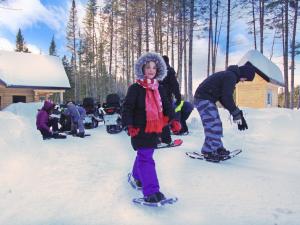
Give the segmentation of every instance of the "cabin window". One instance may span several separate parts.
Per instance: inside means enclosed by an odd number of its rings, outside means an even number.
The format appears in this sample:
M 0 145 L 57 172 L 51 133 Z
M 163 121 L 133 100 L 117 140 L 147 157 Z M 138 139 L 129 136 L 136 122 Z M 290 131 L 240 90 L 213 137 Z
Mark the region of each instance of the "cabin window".
M 268 90 L 267 93 L 267 104 L 268 106 L 272 106 L 272 91 Z
M 16 103 L 21 102 L 26 103 L 26 96 L 24 96 L 14 95 L 13 97 L 13 101 L 11 102 Z

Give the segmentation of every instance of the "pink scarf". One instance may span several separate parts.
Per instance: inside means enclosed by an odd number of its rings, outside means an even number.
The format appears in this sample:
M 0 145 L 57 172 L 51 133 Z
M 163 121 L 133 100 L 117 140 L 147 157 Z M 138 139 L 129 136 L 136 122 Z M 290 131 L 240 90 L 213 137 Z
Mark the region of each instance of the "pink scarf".
M 161 133 L 164 126 L 164 119 L 162 105 L 161 97 L 158 89 L 159 85 L 158 81 L 155 79 L 140 79 L 136 82 L 140 85 L 145 88 L 146 92 L 145 103 L 146 109 L 146 125 L 145 132 L 148 133 Z

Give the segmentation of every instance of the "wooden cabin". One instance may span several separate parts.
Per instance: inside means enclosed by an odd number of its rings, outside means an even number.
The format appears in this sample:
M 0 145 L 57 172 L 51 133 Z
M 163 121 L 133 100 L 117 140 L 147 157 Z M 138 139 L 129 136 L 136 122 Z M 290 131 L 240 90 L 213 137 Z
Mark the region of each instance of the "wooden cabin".
M 12 103 L 23 102 L 35 102 L 45 100 L 47 99 L 55 93 L 58 93 L 60 97 L 60 102 L 63 102 L 63 94 L 65 90 L 70 88 L 70 84 L 61 61 L 58 57 L 45 55 L 37 55 L 29 53 L 12 52 L 4 51 L 0 51 L 0 110 Z
M 274 107 L 278 107 L 278 91 L 280 87 L 284 86 L 283 76 L 278 66 L 276 65 L 258 51 L 254 50 L 251 50 L 242 58 L 238 64 L 239 66 L 243 65 L 249 61 L 255 68 L 256 72 L 253 82 L 239 82 L 236 87 L 236 104 L 240 107 L 261 108 Z

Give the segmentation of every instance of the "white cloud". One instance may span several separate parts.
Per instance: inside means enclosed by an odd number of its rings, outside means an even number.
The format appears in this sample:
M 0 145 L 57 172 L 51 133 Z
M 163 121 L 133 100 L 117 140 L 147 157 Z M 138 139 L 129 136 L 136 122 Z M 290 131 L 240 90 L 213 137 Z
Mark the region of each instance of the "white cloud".
M 35 45 L 31 44 L 26 44 L 27 47 L 30 52 L 34 54 L 42 54 L 43 53 L 41 49 Z
M 13 0 L 11 1 L 7 1 L 6 7 L 15 10 L 10 10 L 0 9 L 0 18 L 6 18 L 0 20 L 0 27 L 4 27 L 14 33 L 20 28 L 24 29 L 32 26 L 38 23 L 43 23 L 55 30 L 59 30 L 62 28 L 62 24 L 61 15 L 64 13 L 61 7 L 53 7 L 47 8 L 38 0 Z
M 15 50 L 15 44 L 11 42 L 7 39 L 2 37 L 0 37 L 0 50 L 13 51 Z M 39 54 L 43 53 L 36 45 L 32 44 L 28 43 L 30 44 L 26 44 L 26 47 L 27 45 L 29 51 L 34 54 Z
M 13 43 L 12 43 L 8 40 L 6 38 L 0 37 L 0 50 L 14 51 L 14 49 L 15 47 Z
M 194 41 L 193 58 L 193 93 L 200 83 L 206 78 L 207 70 L 207 59 L 208 39 L 199 39 Z M 240 60 L 246 53 L 247 51 L 251 50 L 250 42 L 245 35 L 240 35 L 237 39 L 240 39 L 243 44 L 238 48 L 239 50 L 230 53 L 229 58 L 229 65 L 236 65 Z M 218 49 L 218 56 L 217 60 L 216 71 L 220 71 L 224 70 L 225 64 L 225 53 L 220 49 Z M 300 61 L 298 60 L 296 61 L 295 80 L 295 85 L 300 85 Z M 283 75 L 283 63 L 282 56 L 273 56 L 272 60 L 280 69 Z M 265 56 L 269 58 L 270 53 L 266 51 Z M 290 84 L 290 77 L 289 82 Z

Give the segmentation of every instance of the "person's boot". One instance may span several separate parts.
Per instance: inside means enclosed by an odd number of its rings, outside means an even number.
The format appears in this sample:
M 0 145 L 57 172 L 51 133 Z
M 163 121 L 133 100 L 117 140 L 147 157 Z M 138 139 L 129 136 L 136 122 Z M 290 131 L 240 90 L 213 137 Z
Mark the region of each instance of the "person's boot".
M 206 160 L 212 162 L 220 162 L 223 158 L 223 157 L 219 155 L 216 151 L 210 152 L 205 152 L 203 151 L 201 152 Z
M 157 192 L 148 196 L 145 196 L 144 198 L 145 202 L 156 203 L 157 203 L 165 199 L 164 193 L 163 195 L 161 192 Z
M 76 130 L 72 130 L 68 133 L 71 135 L 76 136 L 77 135 L 77 131 Z
M 80 132 L 76 135 L 79 137 L 84 138 L 85 136 L 84 132 Z
M 142 184 L 140 180 L 134 179 L 134 181 L 136 185 L 138 188 L 139 189 L 143 188 L 142 187 Z
M 223 147 L 217 149 L 217 153 L 224 158 L 226 158 L 230 155 L 230 151 L 227 150 Z

